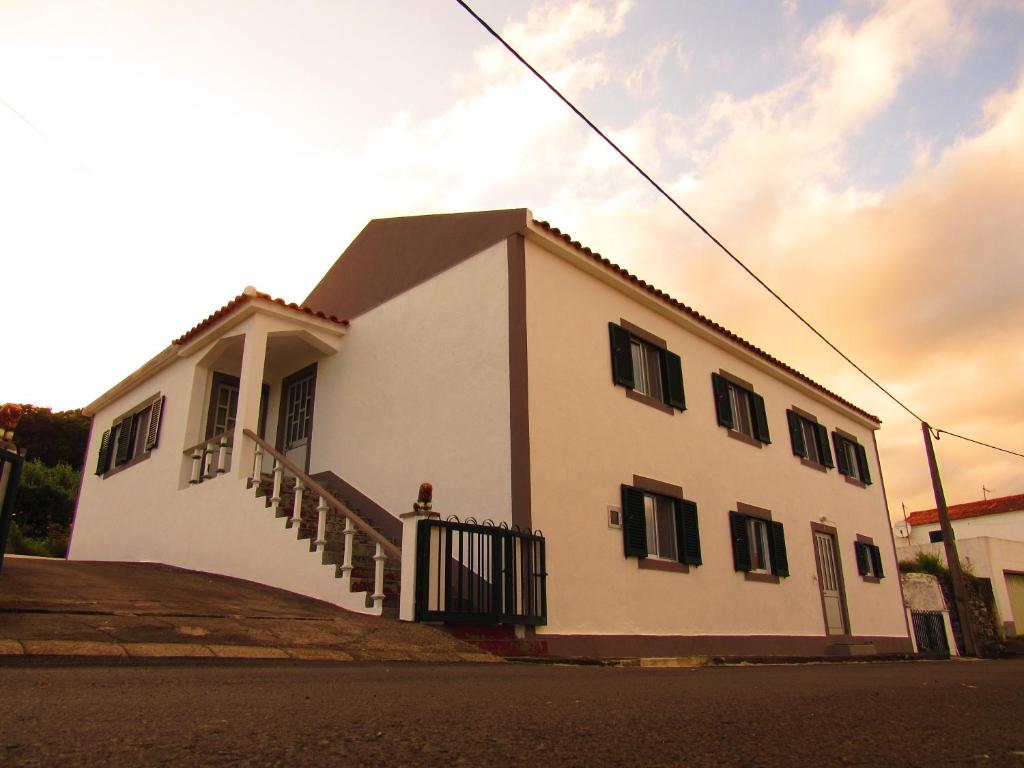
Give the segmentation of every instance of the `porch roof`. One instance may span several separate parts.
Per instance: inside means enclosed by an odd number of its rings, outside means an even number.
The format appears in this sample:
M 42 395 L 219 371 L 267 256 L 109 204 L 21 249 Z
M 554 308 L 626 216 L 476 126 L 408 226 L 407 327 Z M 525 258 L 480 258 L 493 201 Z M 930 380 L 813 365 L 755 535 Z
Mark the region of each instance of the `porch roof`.
M 268 294 L 259 291 L 249 285 L 243 292 L 221 307 L 181 336 L 171 342 L 174 345 L 179 346 L 184 344 L 201 334 L 206 329 L 243 306 L 250 300 L 260 300 L 272 303 L 297 312 L 302 313 L 344 326 L 348 326 L 349 321 L 340 319 L 336 316 L 293 303 L 289 303 L 280 298 L 275 298 Z
M 241 293 L 181 336 L 173 340 L 170 345 L 88 405 L 82 411 L 90 417 L 121 395 L 137 386 L 180 358 L 190 355 L 195 348 L 204 345 L 199 339 L 207 332 L 214 333 L 213 328 L 246 307 L 251 307 L 250 312 L 279 313 L 283 310 L 306 316 L 297 320 L 311 324 L 327 322 L 334 335 L 342 335 L 349 325 L 349 321 L 340 319 L 336 316 L 284 301 L 247 286 Z

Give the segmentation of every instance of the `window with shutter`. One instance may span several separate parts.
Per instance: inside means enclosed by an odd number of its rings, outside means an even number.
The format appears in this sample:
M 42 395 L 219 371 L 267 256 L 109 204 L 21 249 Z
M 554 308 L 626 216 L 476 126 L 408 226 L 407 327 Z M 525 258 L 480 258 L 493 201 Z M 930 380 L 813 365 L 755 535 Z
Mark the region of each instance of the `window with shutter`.
M 828 445 L 828 434 L 826 429 L 812 416 L 794 408 L 787 410 L 787 418 L 790 434 L 793 454 L 805 460 L 805 464 L 827 469 L 833 467 L 831 451 Z
M 612 376 L 615 384 L 626 388 L 633 399 L 648 403 L 668 412 L 686 409 L 680 356 L 666 350 L 663 342 L 655 343 L 651 341 L 654 337 L 632 326 L 628 328 L 609 322 Z
M 875 582 L 884 577 L 880 549 L 867 537 L 858 536 L 855 542 L 855 551 L 858 573 L 868 581 Z
M 864 447 L 850 437 L 837 431 L 833 431 L 832 437 L 836 455 L 836 465 L 840 473 L 853 481 L 867 485 L 872 483 L 867 455 Z
M 701 565 L 700 539 L 696 504 L 691 501 L 631 486 L 622 485 L 622 514 L 624 549 L 626 557 L 650 558 L 692 565 Z
M 164 408 L 165 397 L 158 395 L 150 398 L 116 420 L 109 430 L 103 433 L 97 460 L 96 475 L 105 476 L 133 465 L 137 461 L 147 457 L 157 445 Z
M 748 438 L 747 442 L 756 441 L 768 445 L 771 441 L 764 399 L 750 388 L 722 374 L 712 372 L 713 390 L 718 424 L 728 429 L 730 435 Z
M 735 570 L 745 572 L 750 579 L 778 582 L 777 577 L 789 577 L 788 559 L 783 525 L 779 522 L 755 515 L 748 515 L 741 512 L 730 511 L 729 520 Z M 741 508 L 753 509 L 746 505 L 740 505 Z

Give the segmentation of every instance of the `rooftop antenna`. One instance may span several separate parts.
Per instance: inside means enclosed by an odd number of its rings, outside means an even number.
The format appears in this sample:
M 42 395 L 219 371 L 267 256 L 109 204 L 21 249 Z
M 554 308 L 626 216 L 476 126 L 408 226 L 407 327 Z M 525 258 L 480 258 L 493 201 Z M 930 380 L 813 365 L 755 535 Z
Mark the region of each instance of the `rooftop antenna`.
M 983 484 L 982 488 L 983 494 L 983 499 L 987 501 L 987 493 L 992 492 L 989 488 L 988 490 Z

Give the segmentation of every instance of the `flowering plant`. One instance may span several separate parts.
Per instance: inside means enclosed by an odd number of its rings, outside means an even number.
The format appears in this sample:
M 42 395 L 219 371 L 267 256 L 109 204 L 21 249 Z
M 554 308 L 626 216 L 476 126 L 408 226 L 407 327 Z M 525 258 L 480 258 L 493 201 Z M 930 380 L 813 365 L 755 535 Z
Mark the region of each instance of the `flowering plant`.
M 0 428 L 11 430 L 15 429 L 23 414 L 23 409 L 18 404 L 6 404 L 0 407 Z

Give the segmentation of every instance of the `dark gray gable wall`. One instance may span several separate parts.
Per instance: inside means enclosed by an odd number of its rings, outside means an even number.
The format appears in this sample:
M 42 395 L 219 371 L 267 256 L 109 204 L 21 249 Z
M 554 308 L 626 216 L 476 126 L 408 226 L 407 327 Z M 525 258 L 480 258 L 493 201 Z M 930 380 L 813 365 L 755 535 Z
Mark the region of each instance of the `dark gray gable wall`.
M 502 210 L 375 219 L 369 222 L 338 259 L 305 300 L 302 305 L 346 319 L 354 318 L 445 271 L 487 248 L 527 229 L 529 217 L 527 208 Z

